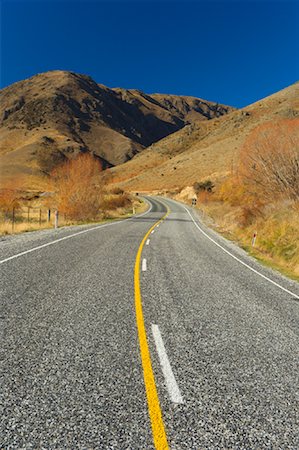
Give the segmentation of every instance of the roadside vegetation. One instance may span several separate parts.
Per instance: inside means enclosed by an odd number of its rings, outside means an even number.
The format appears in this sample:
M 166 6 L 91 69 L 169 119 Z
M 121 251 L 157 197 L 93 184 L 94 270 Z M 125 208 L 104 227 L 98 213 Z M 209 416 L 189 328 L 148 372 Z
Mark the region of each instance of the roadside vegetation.
M 197 198 L 197 206 L 203 213 L 207 219 L 212 219 L 214 226 L 227 237 L 235 240 L 250 253 L 256 257 L 275 267 L 282 269 L 285 273 L 299 280 L 299 135 L 298 131 L 299 119 L 284 119 L 274 122 L 266 123 L 254 129 L 249 135 L 242 148 L 238 164 L 234 172 L 219 184 L 210 180 L 203 180 L 194 184 L 193 191 Z
M 133 213 L 133 210 L 138 211 L 142 210 L 144 206 L 140 200 L 118 188 L 109 189 L 108 183 L 109 177 L 108 172 L 104 172 L 98 159 L 89 154 L 80 154 L 77 158 L 65 161 L 49 173 L 45 178 L 45 191 L 27 192 L 23 189 L 21 180 L 17 186 L 15 182 L 8 182 L 6 186 L 0 190 L 0 234 L 8 234 L 53 227 L 55 223 L 55 214 L 58 210 L 58 225 L 63 226 L 95 222 L 110 219 L 125 217 Z

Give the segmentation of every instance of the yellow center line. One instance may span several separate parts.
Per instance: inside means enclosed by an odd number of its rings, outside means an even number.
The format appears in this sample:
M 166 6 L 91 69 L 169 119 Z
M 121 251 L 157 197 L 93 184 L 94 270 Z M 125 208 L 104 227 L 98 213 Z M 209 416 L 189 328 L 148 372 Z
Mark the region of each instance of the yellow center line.
M 148 344 L 143 314 L 141 293 L 140 286 L 140 264 L 142 251 L 146 240 L 153 229 L 167 217 L 170 211 L 168 207 L 165 215 L 151 227 L 144 237 L 139 247 L 136 257 L 134 273 L 135 303 L 136 319 L 139 341 L 143 372 L 149 415 L 151 423 L 153 439 L 156 450 L 164 450 L 169 449 L 167 438 L 160 405 L 152 366 Z

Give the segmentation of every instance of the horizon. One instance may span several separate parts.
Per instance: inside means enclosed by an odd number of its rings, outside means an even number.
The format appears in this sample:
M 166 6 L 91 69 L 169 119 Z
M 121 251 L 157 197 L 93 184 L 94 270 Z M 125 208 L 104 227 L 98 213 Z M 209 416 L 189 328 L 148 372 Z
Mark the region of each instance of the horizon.
M 174 1 L 73 1 L 39 1 L 3 0 L 2 5 L 2 34 L 1 89 L 40 73 L 55 70 L 68 71 L 88 75 L 98 83 L 113 88 L 136 89 L 146 93 L 164 93 L 170 95 L 190 96 L 239 108 L 256 102 L 297 82 L 299 64 L 297 58 L 299 33 L 295 26 L 299 15 L 299 4 L 295 1 Z
M 148 95 L 156 95 L 154 94 L 164 95 L 184 97 L 192 97 L 200 99 L 204 101 L 208 101 L 209 102 L 222 104 L 221 102 L 217 102 L 217 100 L 207 98 L 197 97 L 193 95 L 169 92 L 147 92 L 143 91 L 137 87 L 138 88 L 129 87 L 129 88 L 122 86 L 109 86 L 105 85 L 92 77 L 91 77 L 93 81 L 100 85 L 103 85 L 111 90 L 115 89 L 136 90 Z M 86 76 L 90 76 L 89 74 L 76 72 L 70 70 L 58 69 L 52 69 L 54 70 L 49 70 L 45 72 L 41 72 L 24 79 L 16 81 L 11 84 L 1 88 L 0 91 L 1 91 L 17 83 L 28 80 L 36 76 L 44 74 L 48 72 L 62 72 L 73 73 L 77 75 Z M 299 80 L 291 84 L 281 88 L 279 91 L 270 92 L 263 97 L 259 98 L 248 104 L 241 107 L 236 107 L 233 105 L 225 104 L 224 106 L 234 107 L 238 109 L 246 108 L 252 104 L 260 101 L 272 95 L 273 95 L 281 90 L 286 89 L 299 82 Z

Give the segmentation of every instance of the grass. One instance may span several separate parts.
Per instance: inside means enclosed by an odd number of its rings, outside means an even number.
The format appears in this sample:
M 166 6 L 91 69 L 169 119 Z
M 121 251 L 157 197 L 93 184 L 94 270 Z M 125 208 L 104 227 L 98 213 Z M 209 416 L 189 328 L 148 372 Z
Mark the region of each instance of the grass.
M 235 233 L 239 240 L 246 245 L 252 255 L 269 264 L 273 267 L 278 268 L 288 275 L 299 281 L 299 217 L 296 210 L 283 205 L 277 205 L 276 209 L 262 218 L 260 217 L 255 218 L 251 224 L 243 229 L 236 228 Z M 251 241 L 254 232 L 257 232 L 256 244 L 252 248 Z
M 285 264 L 283 260 L 282 259 L 279 263 L 277 259 L 272 257 L 265 253 L 261 253 L 258 249 L 254 249 L 256 248 L 250 246 L 242 245 L 242 248 L 249 254 L 256 259 L 263 265 L 270 268 L 280 272 L 284 275 L 296 281 L 299 281 L 299 276 L 294 273 L 294 271 L 289 269 Z
M 29 224 L 24 222 L 14 224 L 14 228 L 11 222 L 4 222 L 0 223 L 0 235 L 16 234 L 33 231 L 44 229 L 53 228 L 53 225 L 52 225 L 48 223 L 42 223 L 41 226 L 39 224 L 33 223 Z

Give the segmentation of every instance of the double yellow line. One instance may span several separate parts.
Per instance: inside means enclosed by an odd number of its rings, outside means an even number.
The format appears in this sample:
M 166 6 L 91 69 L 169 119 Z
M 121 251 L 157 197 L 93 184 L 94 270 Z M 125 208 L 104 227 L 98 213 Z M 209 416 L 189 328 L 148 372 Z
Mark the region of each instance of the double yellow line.
M 158 224 L 159 224 L 167 217 L 170 212 L 168 207 L 165 215 L 151 227 L 144 237 L 139 247 L 136 257 L 134 273 L 135 303 L 136 318 L 143 372 L 149 414 L 151 423 L 153 439 L 156 450 L 164 450 L 169 449 L 167 438 L 160 405 L 149 351 L 144 320 L 142 305 L 142 300 L 140 286 L 140 264 L 142 252 L 145 242 L 150 234 Z

